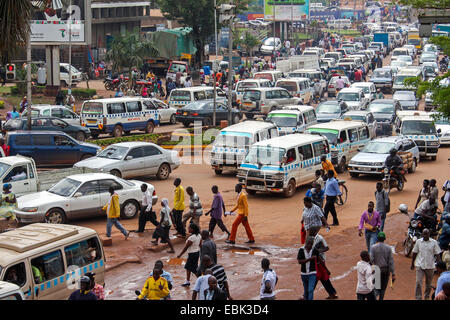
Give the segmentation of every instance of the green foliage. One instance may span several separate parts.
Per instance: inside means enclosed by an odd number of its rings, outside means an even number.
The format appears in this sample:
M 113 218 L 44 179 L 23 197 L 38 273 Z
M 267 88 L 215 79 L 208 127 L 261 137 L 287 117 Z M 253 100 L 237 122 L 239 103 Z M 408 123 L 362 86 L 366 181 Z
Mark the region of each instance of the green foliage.
M 427 41 L 430 43 L 432 43 L 440 47 L 443 51 L 445 55 L 450 55 L 450 40 L 448 37 L 444 36 L 440 36 L 436 37 L 432 37 Z
M 107 53 L 106 60 L 112 62 L 113 70 L 120 72 L 124 68 L 130 69 L 134 67 L 139 68 L 144 62 L 144 57 L 157 56 L 158 52 L 153 43 L 149 41 L 145 41 L 141 39 L 137 30 L 132 33 L 127 33 L 123 36 L 121 35 L 114 37 L 114 38 L 111 44 L 111 48 Z
M 103 147 L 109 146 L 109 145 L 122 142 L 126 142 L 141 141 L 148 142 L 157 143 L 158 139 L 164 135 L 161 134 L 145 134 L 141 135 L 138 135 L 126 136 L 118 138 L 100 139 L 95 140 L 91 140 L 90 143 L 93 143 Z
M 94 89 L 85 89 L 82 88 L 78 89 L 72 89 L 72 94 L 74 97 L 75 98 L 83 99 L 87 99 L 91 98 L 97 94 L 96 90 Z M 65 97 L 68 93 L 68 91 L 66 88 L 65 90 L 61 90 L 62 93 Z
M 4 109 L 5 106 L 5 102 L 2 100 L 0 100 L 0 109 Z
M 450 1 L 448 0 L 399 0 L 400 5 L 410 5 L 414 8 L 419 9 L 431 8 L 440 9 L 450 8 Z
M 234 42 L 236 45 L 240 45 L 243 50 L 247 55 L 247 57 L 252 55 L 253 50 L 262 43 L 261 42 L 261 41 L 251 33 L 247 31 L 245 31 L 243 35 L 240 34 L 234 38 Z

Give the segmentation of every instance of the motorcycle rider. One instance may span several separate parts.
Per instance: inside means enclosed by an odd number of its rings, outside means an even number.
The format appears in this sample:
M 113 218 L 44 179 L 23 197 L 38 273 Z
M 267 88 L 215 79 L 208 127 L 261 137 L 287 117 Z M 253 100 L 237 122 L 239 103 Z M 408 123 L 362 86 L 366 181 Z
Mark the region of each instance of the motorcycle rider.
M 440 248 L 444 251 L 448 246 L 450 242 L 450 213 L 445 213 L 447 214 L 443 214 L 442 218 L 443 223 L 438 240 Z
M 321 94 L 321 85 L 319 81 L 319 79 L 315 79 L 314 82 L 314 98 L 316 101 L 317 104 L 320 100 Z
M 436 211 L 438 207 L 438 203 L 434 195 L 430 195 L 429 199 L 422 202 L 416 210 L 415 209 L 414 215 L 414 219 L 421 219 L 424 226 L 430 230 L 431 231 L 435 231 L 436 229 L 437 218 Z
M 403 162 L 402 158 L 398 155 L 397 156 L 397 151 L 394 147 L 389 151 L 390 155 L 386 158 L 385 163 L 385 165 L 388 170 L 393 170 L 396 175 L 402 179 L 402 181 L 406 182 L 406 179 L 399 169 L 403 169 Z

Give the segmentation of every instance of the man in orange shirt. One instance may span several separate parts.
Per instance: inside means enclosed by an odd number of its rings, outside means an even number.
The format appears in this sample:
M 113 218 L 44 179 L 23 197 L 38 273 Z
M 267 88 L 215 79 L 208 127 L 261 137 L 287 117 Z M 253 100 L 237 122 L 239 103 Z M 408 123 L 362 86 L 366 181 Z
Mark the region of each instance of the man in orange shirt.
M 231 244 L 235 244 L 236 235 L 238 226 L 242 223 L 244 225 L 249 241 L 245 242 L 250 244 L 255 242 L 250 226 L 248 222 L 248 202 L 246 193 L 244 192 L 241 184 L 237 184 L 235 187 L 235 191 L 239 194 L 237 204 L 230 212 L 230 213 L 238 210 L 238 215 L 233 223 L 230 238 L 224 242 Z
M 322 167 L 323 171 L 324 169 L 325 174 L 330 170 L 332 170 L 334 173 L 334 177 L 337 178 L 337 172 L 336 172 L 334 167 L 330 160 L 328 160 L 326 159 L 326 155 L 322 155 L 321 157 Z

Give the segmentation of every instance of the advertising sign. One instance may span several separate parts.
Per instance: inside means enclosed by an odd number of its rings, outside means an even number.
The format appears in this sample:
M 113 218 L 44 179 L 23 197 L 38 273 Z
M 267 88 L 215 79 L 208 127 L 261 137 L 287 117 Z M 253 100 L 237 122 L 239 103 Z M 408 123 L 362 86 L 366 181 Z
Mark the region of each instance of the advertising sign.
M 309 0 L 265 0 L 264 5 L 264 16 L 265 20 L 285 21 L 289 21 L 293 20 L 295 21 L 306 20 L 309 15 Z
M 33 19 L 30 23 L 31 33 L 31 40 L 32 44 L 41 44 L 45 43 L 54 44 L 67 44 L 69 40 L 75 43 L 87 43 L 86 34 L 88 29 L 86 24 L 89 16 L 90 18 L 90 4 L 91 0 L 46 0 L 41 7 L 35 7 L 35 13 Z M 40 2 L 31 1 L 36 5 Z M 69 35 L 69 28 L 71 31 Z

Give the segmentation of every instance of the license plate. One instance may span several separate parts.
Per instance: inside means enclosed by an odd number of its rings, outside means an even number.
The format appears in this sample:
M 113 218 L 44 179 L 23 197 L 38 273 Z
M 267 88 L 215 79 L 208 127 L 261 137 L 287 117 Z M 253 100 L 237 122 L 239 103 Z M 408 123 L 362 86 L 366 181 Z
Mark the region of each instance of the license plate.
M 243 102 L 243 105 L 248 106 L 252 106 L 252 103 L 245 102 L 244 104 Z
M 358 169 L 362 170 L 360 171 L 371 171 L 371 168 L 362 167 Z
M 186 112 L 184 112 L 183 115 L 185 116 L 189 113 Z
M 258 185 L 255 185 L 251 186 L 253 189 L 262 190 L 266 189 L 264 188 L 266 187 Z
M 88 123 L 93 124 L 97 123 L 97 121 L 95 120 L 87 120 Z

